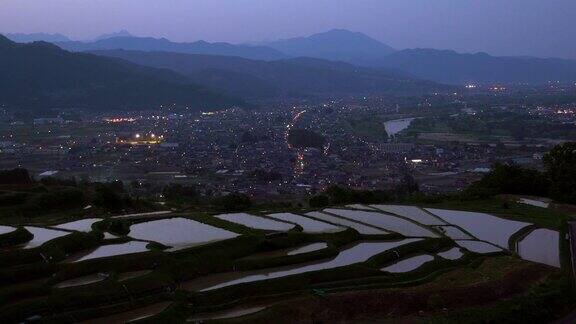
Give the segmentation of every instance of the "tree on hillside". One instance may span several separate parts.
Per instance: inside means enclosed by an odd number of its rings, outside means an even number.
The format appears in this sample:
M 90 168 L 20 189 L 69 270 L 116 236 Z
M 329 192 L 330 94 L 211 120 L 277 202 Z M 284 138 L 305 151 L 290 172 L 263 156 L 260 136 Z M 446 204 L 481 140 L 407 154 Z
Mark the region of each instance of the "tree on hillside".
M 544 156 L 544 161 L 547 171 L 547 175 L 551 182 L 550 193 L 551 198 L 564 202 L 571 203 L 576 203 L 576 141 L 555 146 L 549 153 Z

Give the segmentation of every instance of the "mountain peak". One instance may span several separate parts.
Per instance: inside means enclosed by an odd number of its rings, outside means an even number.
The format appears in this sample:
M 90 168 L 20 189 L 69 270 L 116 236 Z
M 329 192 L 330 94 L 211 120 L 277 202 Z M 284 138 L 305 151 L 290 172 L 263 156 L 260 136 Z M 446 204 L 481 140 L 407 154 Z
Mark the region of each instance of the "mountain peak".
M 133 35 L 131 33 L 124 29 L 120 30 L 121 31 L 105 34 L 103 34 L 97 37 L 95 40 L 102 40 L 111 38 L 126 37 L 133 37 Z
M 344 29 L 335 29 L 325 32 L 316 34 L 306 37 L 300 37 L 273 42 L 265 44 L 280 51 L 295 57 L 304 56 L 351 63 L 365 65 L 372 61 L 379 59 L 396 51 L 389 46 L 360 32 L 355 32 Z

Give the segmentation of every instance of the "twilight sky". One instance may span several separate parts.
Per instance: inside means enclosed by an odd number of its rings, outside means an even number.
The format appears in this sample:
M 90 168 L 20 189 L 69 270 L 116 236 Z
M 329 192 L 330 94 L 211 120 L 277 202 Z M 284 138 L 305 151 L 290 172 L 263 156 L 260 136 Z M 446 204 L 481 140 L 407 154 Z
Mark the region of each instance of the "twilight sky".
M 451 49 L 463 52 L 483 51 L 497 55 L 526 55 L 576 58 L 576 0 L 0 0 L 0 33 L 31 32 L 62 33 L 74 39 L 86 39 L 95 37 L 100 34 L 126 29 L 138 36 L 165 37 L 175 41 L 192 41 L 202 39 L 209 41 L 249 42 L 307 35 L 335 28 L 341 28 L 363 32 L 398 49 L 420 47 Z

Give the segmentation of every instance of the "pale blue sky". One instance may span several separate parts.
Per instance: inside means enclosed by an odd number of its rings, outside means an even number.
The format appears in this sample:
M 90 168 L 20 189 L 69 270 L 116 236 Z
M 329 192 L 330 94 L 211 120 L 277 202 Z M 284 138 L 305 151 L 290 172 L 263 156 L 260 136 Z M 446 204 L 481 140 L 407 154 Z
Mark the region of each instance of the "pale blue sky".
M 342 28 L 363 32 L 396 48 L 430 47 L 468 52 L 484 51 L 499 55 L 520 55 L 553 56 L 576 58 L 576 0 L 0 0 L 0 32 L 42 32 L 61 33 L 77 39 L 84 39 L 123 29 L 140 36 L 166 37 L 176 41 L 192 41 L 200 39 L 211 41 L 246 42 L 306 35 L 334 28 Z

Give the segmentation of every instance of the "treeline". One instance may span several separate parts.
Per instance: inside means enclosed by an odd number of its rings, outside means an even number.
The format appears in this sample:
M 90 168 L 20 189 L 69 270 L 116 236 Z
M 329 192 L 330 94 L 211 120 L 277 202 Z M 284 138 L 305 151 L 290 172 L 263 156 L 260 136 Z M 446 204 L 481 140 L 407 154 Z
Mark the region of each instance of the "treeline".
M 0 217 L 21 217 L 30 218 L 41 217 L 48 214 L 62 212 L 79 212 L 116 213 L 128 210 L 133 211 L 150 210 L 154 208 L 149 201 L 132 198 L 126 191 L 122 182 L 100 183 L 79 182 L 73 179 L 66 179 L 44 178 L 38 181 L 33 179 L 26 169 L 0 170 Z
M 400 185 L 393 189 L 389 190 L 357 190 L 349 188 L 345 188 L 338 186 L 331 186 L 324 192 L 310 198 L 308 202 L 310 207 L 315 208 L 319 208 L 334 205 L 355 204 L 353 203 L 369 204 L 384 203 L 402 200 L 419 192 L 418 185 L 412 176 L 405 174 Z
M 470 186 L 463 194 L 472 197 L 483 197 L 492 196 L 498 194 L 513 194 L 530 195 L 548 197 L 556 201 L 565 203 L 576 204 L 576 143 L 572 142 L 558 145 L 545 155 L 543 159 L 545 168 L 543 172 L 531 169 L 527 169 L 514 164 L 497 164 L 493 166 L 492 170 L 479 181 Z

